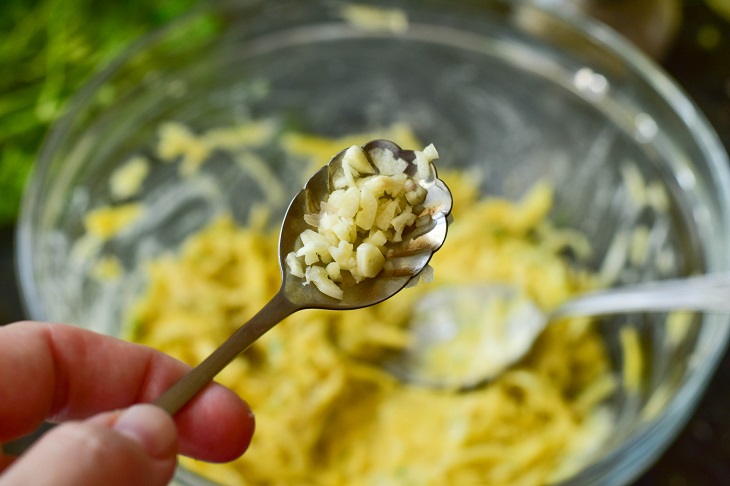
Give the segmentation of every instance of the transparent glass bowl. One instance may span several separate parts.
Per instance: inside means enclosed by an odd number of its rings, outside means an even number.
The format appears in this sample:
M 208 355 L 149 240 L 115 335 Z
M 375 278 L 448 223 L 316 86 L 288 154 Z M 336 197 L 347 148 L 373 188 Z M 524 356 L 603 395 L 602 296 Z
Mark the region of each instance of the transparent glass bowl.
M 152 209 L 142 224 L 102 247 L 100 253 L 117 255 L 127 271 L 122 281 L 104 285 L 89 276 L 93 265 L 73 248 L 83 233 L 83 216 L 91 209 L 109 202 L 107 181 L 113 170 L 135 153 L 149 155 L 159 124 L 169 120 L 180 121 L 197 131 L 265 118 L 330 138 L 398 123 L 408 123 L 422 140 L 435 143 L 448 167 L 477 168 L 485 175 L 481 189 L 487 194 L 516 198 L 537 181 L 547 179 L 556 187 L 555 219 L 586 234 L 594 247 L 592 266 L 609 274 L 616 283 L 726 270 L 730 265 L 730 177 L 727 156 L 704 118 L 678 87 L 647 59 L 605 29 L 584 19 L 515 1 L 443 2 L 400 2 L 392 23 L 385 28 L 351 20 L 341 2 L 243 1 L 218 3 L 141 41 L 82 90 L 46 140 L 24 200 L 18 231 L 18 267 L 24 299 L 32 319 L 70 322 L 110 334 L 120 334 L 124 311 L 145 288 L 140 262 L 177 247 L 185 237 L 204 227 L 217 212 L 227 209 L 243 222 L 252 206 L 267 195 L 252 176 L 222 161 L 205 164 L 202 184 L 184 180 L 170 165 L 154 164 L 139 199 Z M 566 484 L 624 484 L 632 480 L 660 454 L 687 420 L 724 350 L 730 329 L 727 315 L 695 315 L 690 330 L 679 343 L 667 348 L 666 315 L 611 320 L 601 328 L 617 368 L 622 364 L 617 330 L 625 321 L 637 326 L 648 365 L 639 396 L 618 392 L 610 403 L 618 421 L 600 457 Z M 648 184 L 662 185 L 670 198 L 665 212 L 637 210 L 636 173 Z M 271 168 L 291 195 L 299 189 L 303 170 L 274 150 L 266 155 Z M 639 226 L 650 234 L 644 260 L 632 262 L 617 235 L 626 235 Z M 665 403 L 656 413 L 647 414 L 647 404 Z M 200 481 L 182 471 L 181 481 Z

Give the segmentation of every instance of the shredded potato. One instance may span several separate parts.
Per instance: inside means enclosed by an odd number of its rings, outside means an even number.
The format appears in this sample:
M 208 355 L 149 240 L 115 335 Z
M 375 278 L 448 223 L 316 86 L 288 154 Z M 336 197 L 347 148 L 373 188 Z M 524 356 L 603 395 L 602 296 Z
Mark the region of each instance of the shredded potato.
M 106 206 L 97 208 L 89 212 L 84 219 L 84 224 L 88 234 L 103 241 L 110 239 L 114 237 L 136 222 L 143 214 L 143 206 L 137 203 L 130 203 L 114 207 Z
M 409 339 L 407 324 L 413 302 L 439 286 L 501 280 L 517 284 L 541 306 L 549 310 L 576 293 L 595 285 L 593 277 L 568 265 L 560 255 L 568 240 L 546 220 L 553 200 L 549 186 L 539 184 L 519 202 L 480 197 L 470 175 L 442 170 L 440 175 L 454 193 L 454 219 L 445 245 L 433 256 L 434 282 L 406 290 L 378 306 L 347 312 L 307 310 L 287 318 L 228 366 L 216 379 L 245 398 L 257 415 L 257 430 L 248 453 L 232 463 L 217 465 L 181 458 L 181 465 L 224 485 L 470 485 L 540 485 L 572 474 L 609 432 L 610 418 L 600 404 L 613 390 L 614 383 L 603 342 L 585 320 L 563 321 L 547 328 L 525 360 L 488 385 L 463 394 L 402 384 L 378 365 L 385 353 L 407 346 Z M 149 263 L 149 288 L 134 311 L 128 338 L 162 350 L 190 364 L 197 364 L 276 294 L 280 281 L 277 260 L 277 233 L 265 229 L 260 217 L 256 223 L 242 228 L 224 216 L 187 241 L 179 254 Z M 289 141 L 316 151 L 305 139 L 292 137 Z
M 631 392 L 639 392 L 642 381 L 641 377 L 643 372 L 643 362 L 644 358 L 641 350 L 640 339 L 636 328 L 628 326 L 621 327 L 619 335 L 623 351 L 624 363 L 622 370 L 624 383 L 626 389 Z
M 131 158 L 122 166 L 114 171 L 109 180 L 110 190 L 112 197 L 117 200 L 121 200 L 135 196 L 139 193 L 142 185 L 149 172 L 149 161 L 144 156 L 136 155 Z

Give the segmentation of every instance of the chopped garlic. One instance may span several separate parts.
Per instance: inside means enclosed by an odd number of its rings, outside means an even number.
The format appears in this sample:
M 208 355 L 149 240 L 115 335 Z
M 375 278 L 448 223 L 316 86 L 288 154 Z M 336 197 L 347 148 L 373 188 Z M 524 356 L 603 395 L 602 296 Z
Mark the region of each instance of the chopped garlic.
M 384 266 L 385 258 L 380 250 L 372 244 L 364 242 L 358 246 L 356 254 L 357 254 L 357 267 L 360 274 L 365 277 L 372 278 L 376 276 Z
M 342 163 L 343 167 L 348 167 L 357 171 L 362 174 L 374 174 L 374 169 L 369 162 L 363 150 L 356 146 L 351 146 L 346 151 L 342 159 Z
M 350 267 L 349 262 L 354 254 L 353 246 L 351 242 L 341 241 L 337 246 L 331 246 L 329 249 L 330 254 L 336 263 L 337 262 L 341 269 L 349 269 Z
M 424 268 L 420 274 L 420 276 L 421 280 L 425 283 L 429 283 L 433 282 L 434 278 L 434 270 L 432 266 L 428 264 L 424 267 Z
M 438 158 L 438 153 L 432 143 L 422 151 L 416 151 L 416 162 L 418 170 L 417 175 L 419 179 L 427 179 L 429 176 L 431 171 L 430 166 L 431 161 Z
M 429 144 L 428 146 L 424 148 L 423 153 L 425 154 L 429 161 L 432 161 L 439 158 L 439 155 L 434 145 L 433 144 Z
M 380 211 L 376 218 L 375 224 L 379 229 L 383 231 L 387 231 L 395 217 L 395 214 L 398 208 L 398 202 L 394 200 L 387 202 L 379 207 Z
M 405 160 L 398 158 L 397 160 L 394 156 L 393 153 L 387 150 L 376 148 L 370 152 L 374 164 L 378 170 L 379 173 L 388 176 L 392 176 L 403 173 L 409 165 Z
M 419 185 L 415 189 L 411 190 L 406 193 L 406 199 L 409 204 L 414 207 L 418 205 L 423 203 L 426 199 L 427 193 L 426 189 Z
M 381 247 L 385 245 L 387 241 L 387 237 L 385 233 L 381 230 L 377 230 L 371 233 L 363 242 L 371 244 L 377 247 Z
M 338 216 L 349 219 L 354 218 L 358 211 L 360 204 L 361 195 L 357 187 L 351 187 L 343 192 L 343 198 L 338 210 Z
M 340 282 L 342 280 L 341 271 L 339 264 L 335 260 L 326 266 L 326 270 L 328 275 L 332 281 L 336 282 Z
M 357 214 L 355 221 L 358 227 L 364 230 L 369 231 L 372 227 L 374 223 L 378 208 L 379 202 L 373 193 L 365 187 L 360 192 L 360 209 Z
M 342 299 L 343 295 L 343 290 L 333 281 L 332 281 L 324 268 L 316 266 L 309 266 L 306 270 L 305 275 L 307 283 L 313 283 L 317 288 L 321 292 L 336 299 Z
M 294 252 L 290 252 L 286 258 L 286 262 L 290 269 L 291 274 L 297 277 L 301 278 L 305 277 L 304 271 L 301 262 L 297 258 L 296 254 Z
M 342 155 L 341 164 L 332 177 L 334 188 L 325 201 L 321 201 L 319 213 L 305 215 L 304 220 L 313 229 L 306 229 L 298 236 L 302 246 L 287 255 L 286 262 L 292 275 L 304 279 L 306 284 L 313 283 L 322 293 L 340 300 L 344 293 L 337 283 L 344 280 L 343 272 L 348 272 L 356 283 L 377 276 L 385 266 L 388 242 L 402 242 L 404 232 L 422 222 L 423 218 L 430 219 L 421 206 L 426 198 L 427 190 L 405 173 L 409 163 L 401 158 L 396 158 L 392 152 L 378 148 L 369 152 L 370 157 L 359 147 L 351 146 Z M 421 152 L 415 152 L 418 173 L 431 176 L 431 161 L 439 155 L 431 144 Z

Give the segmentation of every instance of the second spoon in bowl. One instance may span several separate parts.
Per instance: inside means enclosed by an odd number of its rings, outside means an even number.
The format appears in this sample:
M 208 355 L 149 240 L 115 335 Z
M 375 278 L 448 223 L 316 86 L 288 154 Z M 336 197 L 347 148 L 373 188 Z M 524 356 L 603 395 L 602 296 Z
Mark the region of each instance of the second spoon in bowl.
M 498 283 L 445 287 L 428 293 L 415 305 L 411 321 L 412 342 L 406 352 L 400 352 L 384 365 L 394 374 L 404 381 L 431 387 L 454 389 L 469 389 L 494 379 L 523 358 L 532 348 L 535 341 L 548 325 L 566 317 L 585 317 L 650 312 L 687 311 L 730 312 L 730 274 L 709 274 L 705 275 L 649 282 L 590 292 L 571 299 L 551 312 L 545 312 L 516 286 Z

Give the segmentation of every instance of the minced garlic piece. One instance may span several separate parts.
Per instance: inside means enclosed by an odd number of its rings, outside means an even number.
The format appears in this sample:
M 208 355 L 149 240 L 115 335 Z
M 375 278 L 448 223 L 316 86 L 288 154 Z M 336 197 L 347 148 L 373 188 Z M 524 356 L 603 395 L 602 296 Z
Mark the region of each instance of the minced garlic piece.
M 286 262 L 292 275 L 305 279 L 305 284 L 312 283 L 324 294 L 337 299 L 343 299 L 343 289 L 337 284 L 343 281 L 342 272 L 348 272 L 356 283 L 377 276 L 385 265 L 386 246 L 391 242 L 401 242 L 405 231 L 417 224 L 428 191 L 416 181 L 429 176 L 431 161 L 437 158 L 438 154 L 432 144 L 421 151 L 416 151 L 417 179 L 409 177 L 404 171 L 408 166 L 407 162 L 394 156 L 389 150 L 375 149 L 370 152 L 371 161 L 367 154 L 358 146 L 350 146 L 342 156 L 341 166 L 333 176 L 334 191 L 320 205 L 319 214 L 305 214 L 304 220 L 315 229 L 307 229 L 299 235 L 301 247 L 287 255 Z

